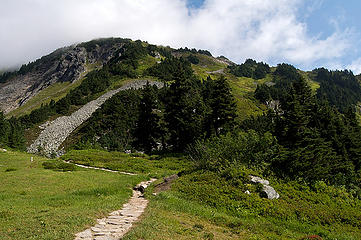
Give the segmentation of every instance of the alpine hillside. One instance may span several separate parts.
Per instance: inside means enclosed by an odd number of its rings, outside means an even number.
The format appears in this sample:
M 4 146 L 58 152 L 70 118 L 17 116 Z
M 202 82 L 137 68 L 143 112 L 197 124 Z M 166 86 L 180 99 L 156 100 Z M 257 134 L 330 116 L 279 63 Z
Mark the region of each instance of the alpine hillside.
M 242 63 L 235 63 L 222 56 L 216 57 L 206 50 L 157 46 L 144 41 L 116 38 L 109 38 L 89 41 L 60 49 L 14 71 L 0 73 L 0 182 L 0 235 L 7 239 L 94 239 L 174 239 L 361 239 L 361 127 L 360 122 L 361 92 L 360 77 L 348 70 L 329 70 L 322 67 L 306 72 L 284 62 L 275 66 L 249 59 Z

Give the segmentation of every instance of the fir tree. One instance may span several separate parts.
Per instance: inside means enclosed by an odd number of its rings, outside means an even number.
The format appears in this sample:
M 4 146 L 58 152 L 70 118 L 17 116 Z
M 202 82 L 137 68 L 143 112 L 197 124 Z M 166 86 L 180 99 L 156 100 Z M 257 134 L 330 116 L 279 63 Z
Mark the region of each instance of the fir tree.
M 159 106 L 160 104 L 157 95 L 157 90 L 151 86 L 150 87 L 149 82 L 142 91 L 142 96 L 140 101 L 139 112 L 139 116 L 135 133 L 136 141 L 136 145 L 141 149 L 148 153 L 152 151 L 152 149 L 156 148 L 157 144 L 161 135 L 160 122 L 160 113 L 161 111 Z
M 174 83 L 171 85 L 167 95 L 165 120 L 166 120 L 170 136 L 170 143 L 176 151 L 184 150 L 189 143 L 192 143 L 202 135 L 202 130 L 205 114 L 205 106 L 200 92 L 201 82 L 193 77 L 189 77 L 187 70 L 181 68 L 176 71 L 176 76 L 174 76 Z
M 213 81 L 209 76 L 204 84 L 203 96 L 208 112 L 205 123 L 206 131 L 208 136 L 214 134 L 218 135 L 233 127 L 235 123 L 236 113 L 236 105 L 235 100 L 231 92 L 231 89 L 225 77 L 221 75 L 221 77 Z

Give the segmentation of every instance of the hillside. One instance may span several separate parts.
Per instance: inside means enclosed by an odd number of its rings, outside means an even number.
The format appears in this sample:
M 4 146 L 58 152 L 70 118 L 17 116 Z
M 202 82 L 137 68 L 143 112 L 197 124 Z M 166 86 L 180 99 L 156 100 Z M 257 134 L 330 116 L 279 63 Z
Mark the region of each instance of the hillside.
M 70 171 L 67 182 L 84 175 L 75 165 L 138 174 L 137 180 L 158 179 L 144 194 L 151 201 L 142 219 L 124 239 L 195 239 L 359 239 L 361 218 L 361 128 L 358 118 L 361 95 L 360 77 L 349 71 L 332 71 L 322 68 L 306 72 L 284 63 L 273 66 L 249 59 L 239 65 L 222 56 L 215 58 L 208 50 L 180 49 L 153 45 L 146 42 L 112 38 L 95 40 L 59 50 L 23 67 L 17 72 L 3 74 L 0 92 L 23 83 L 28 85 L 29 96 L 19 108 L 19 93 L 10 92 L 3 105 L 7 110 L 14 109 L 6 115 L 0 114 L 0 146 L 44 155 L 54 160 L 41 159 L 35 169 L 39 175 L 43 174 L 52 179 L 47 171 Z M 0 173 L 15 179 L 26 170 L 5 160 L 14 153 L 0 153 L 0 164 L 7 168 Z M 86 212 L 91 215 L 91 221 L 70 222 L 72 234 L 58 234 L 69 239 L 83 229 L 89 229 L 98 217 L 90 208 Z M 113 193 L 94 189 L 83 195 L 96 198 L 100 193 L 105 205 L 109 202 L 111 211 L 120 210 L 114 204 Z M 63 203 L 67 206 L 74 200 L 66 194 Z M 48 210 L 47 221 L 59 211 Z M 13 223 L 7 211 L 5 216 L 11 229 Z M 99 226 L 89 230 L 95 235 Z M 47 235 L 43 232 L 40 239 L 46 239 Z M 28 213 L 25 218 L 33 218 L 32 213 Z M 173 180 L 161 179 L 171 175 Z M 49 220 L 49 229 L 55 223 Z M 87 185 L 94 181 L 90 176 Z M 60 189 L 59 182 L 52 184 Z M 25 231 L 32 231 L 29 225 Z M 8 236 L 15 236 L 12 230 Z M 26 236 L 16 236 L 22 240 Z
M 31 63 L 22 66 L 18 71 L 12 72 L 5 72 L 0 77 L 0 108 L 5 114 L 27 103 L 32 98 L 37 95 L 41 91 L 56 83 L 58 87 L 53 87 L 52 91 L 48 91 L 46 96 L 38 97 L 37 101 L 30 104 L 23 110 L 25 113 L 40 106 L 35 102 L 44 102 L 48 103 L 52 97 L 57 100 L 62 97 L 72 88 L 70 85 L 85 76 L 87 72 L 91 71 L 98 66 L 101 66 L 109 60 L 117 50 L 121 48 L 125 40 L 117 39 L 112 39 L 104 42 L 98 41 L 96 46 L 91 43 L 86 44 L 80 44 L 73 46 L 61 48 L 46 56 Z

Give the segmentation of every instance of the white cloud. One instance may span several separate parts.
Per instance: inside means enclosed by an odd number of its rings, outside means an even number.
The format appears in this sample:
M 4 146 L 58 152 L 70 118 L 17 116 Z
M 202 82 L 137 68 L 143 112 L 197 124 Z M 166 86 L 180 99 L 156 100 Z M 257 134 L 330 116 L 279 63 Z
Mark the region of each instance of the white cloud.
M 357 75 L 357 74 L 361 74 L 361 58 L 358 58 L 358 59 L 354 61 L 349 65 L 345 68 L 351 70 L 353 73 Z
M 191 10 L 187 9 L 185 0 L 64 0 L 60 1 L 50 0 L 2 0 L 0 20 L 0 68 L 29 61 L 48 53 L 56 48 L 78 42 L 100 37 L 122 37 L 145 40 L 151 43 L 167 45 L 175 47 L 193 47 L 207 49 L 216 55 L 224 55 L 239 63 L 247 58 L 253 58 L 275 64 L 283 61 L 303 66 L 311 66 L 314 62 L 341 57 L 349 46 L 348 38 L 350 34 L 349 30 L 341 31 L 337 30 L 325 39 L 320 39 L 316 36 L 309 36 L 307 32 L 307 25 L 299 21 L 296 16 L 301 0 L 206 0 L 202 8 Z

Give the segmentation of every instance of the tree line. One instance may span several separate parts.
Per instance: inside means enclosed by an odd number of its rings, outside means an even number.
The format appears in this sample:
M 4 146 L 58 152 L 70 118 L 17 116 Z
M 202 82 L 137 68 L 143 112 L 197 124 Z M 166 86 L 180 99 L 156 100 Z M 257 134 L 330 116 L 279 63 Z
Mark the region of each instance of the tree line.
M 82 137 L 79 146 L 99 145 L 105 149 L 122 151 L 129 149 L 141 150 L 147 152 L 158 149 L 181 152 L 190 144 L 197 140 L 224 133 L 235 126 L 236 106 L 227 81 L 224 77 L 213 79 L 209 77 L 202 82 L 193 74 L 190 64 L 183 59 L 169 58 L 148 71 L 162 79 L 174 79 L 171 83 L 160 89 L 147 85 L 143 90 L 130 90 L 120 92 L 105 103 L 90 119 L 79 132 Z M 157 72 L 156 68 L 167 70 Z

